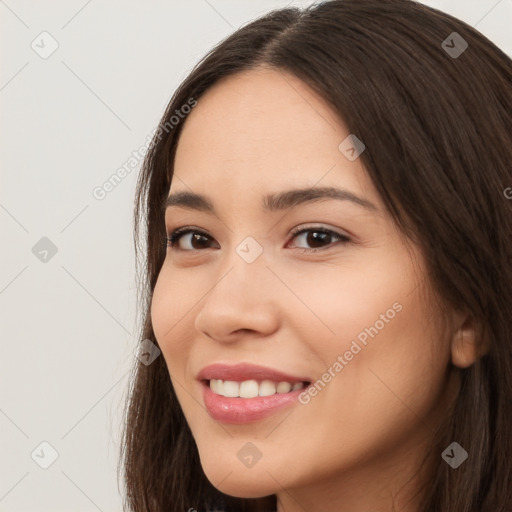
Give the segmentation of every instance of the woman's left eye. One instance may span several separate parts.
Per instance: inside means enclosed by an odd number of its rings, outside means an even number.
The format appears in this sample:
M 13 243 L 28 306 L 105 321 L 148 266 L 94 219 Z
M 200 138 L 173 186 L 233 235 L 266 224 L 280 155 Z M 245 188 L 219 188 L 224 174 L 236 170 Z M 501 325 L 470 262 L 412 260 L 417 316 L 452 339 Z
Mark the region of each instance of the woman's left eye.
M 297 238 L 301 237 L 309 244 L 315 244 L 319 243 L 321 244 L 330 239 L 335 239 L 343 244 L 346 244 L 352 240 L 347 236 L 325 228 L 303 228 L 300 226 L 292 230 L 293 238 Z M 320 245 L 320 249 L 316 247 L 312 249 L 305 248 L 303 252 L 315 252 L 319 250 L 323 250 L 324 245 Z M 332 242 L 326 246 L 332 245 Z
M 303 248 L 303 252 L 316 252 L 334 244 L 332 243 L 325 243 L 333 239 L 344 244 L 348 243 L 352 240 L 347 236 L 325 228 L 318 228 L 312 227 L 306 228 L 302 226 L 298 226 L 292 230 L 293 238 L 302 238 L 306 243 L 315 246 L 312 248 Z M 194 242 L 200 242 L 201 248 L 204 248 L 204 242 L 208 243 L 208 241 L 213 239 L 204 231 L 185 226 L 177 229 L 167 236 L 167 247 L 173 250 L 188 251 L 200 250 L 194 247 L 185 249 L 181 248 L 175 249 L 176 244 L 179 244 L 183 238 L 187 239 L 191 245 Z M 192 238 L 185 238 L 185 235 L 192 235 Z

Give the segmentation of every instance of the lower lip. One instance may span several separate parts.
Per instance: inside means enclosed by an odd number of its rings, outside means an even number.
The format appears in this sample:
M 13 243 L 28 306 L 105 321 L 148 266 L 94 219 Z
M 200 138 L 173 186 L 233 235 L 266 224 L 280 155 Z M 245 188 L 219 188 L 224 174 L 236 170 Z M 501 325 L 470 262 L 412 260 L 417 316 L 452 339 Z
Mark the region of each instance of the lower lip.
M 286 393 L 277 393 L 273 395 L 265 397 L 245 398 L 236 398 L 226 397 L 216 394 L 210 389 L 209 384 L 202 382 L 204 403 L 210 416 L 215 420 L 220 422 L 234 424 L 243 424 L 261 420 L 286 407 L 298 402 L 298 395 L 307 388 L 304 388 Z

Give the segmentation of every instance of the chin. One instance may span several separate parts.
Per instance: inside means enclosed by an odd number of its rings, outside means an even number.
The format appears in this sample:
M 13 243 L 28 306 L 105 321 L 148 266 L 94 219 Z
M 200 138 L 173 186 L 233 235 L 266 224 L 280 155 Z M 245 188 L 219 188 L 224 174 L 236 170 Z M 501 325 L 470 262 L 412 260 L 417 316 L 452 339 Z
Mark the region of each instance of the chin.
M 207 478 L 213 486 L 223 493 L 233 497 L 244 498 L 259 498 L 274 494 L 279 491 L 280 487 L 263 468 L 256 470 L 256 468 L 245 468 L 235 457 L 234 464 L 219 464 L 219 460 L 212 456 L 212 459 L 206 463 L 201 459 L 201 464 L 204 472 Z

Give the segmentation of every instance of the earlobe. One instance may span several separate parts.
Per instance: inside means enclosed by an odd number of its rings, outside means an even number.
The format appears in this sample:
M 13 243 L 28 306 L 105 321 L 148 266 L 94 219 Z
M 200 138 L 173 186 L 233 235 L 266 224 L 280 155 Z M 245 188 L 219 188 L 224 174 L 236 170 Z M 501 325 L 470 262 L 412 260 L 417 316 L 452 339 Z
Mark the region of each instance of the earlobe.
M 488 347 L 481 346 L 481 340 L 476 328 L 475 323 L 471 317 L 466 317 L 453 334 L 451 352 L 452 364 L 460 368 L 467 368 L 473 364 L 481 356 L 488 352 Z

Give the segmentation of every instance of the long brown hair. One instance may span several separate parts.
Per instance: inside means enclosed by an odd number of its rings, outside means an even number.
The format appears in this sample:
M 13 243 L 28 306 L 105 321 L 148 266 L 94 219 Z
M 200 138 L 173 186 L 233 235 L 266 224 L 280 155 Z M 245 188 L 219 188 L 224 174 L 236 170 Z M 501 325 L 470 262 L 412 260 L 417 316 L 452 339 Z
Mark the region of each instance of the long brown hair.
M 263 65 L 290 72 L 314 88 L 367 147 L 360 157 L 383 202 L 402 232 L 420 246 L 427 263 L 429 278 L 441 304 L 469 313 L 481 331 L 481 342 L 489 345 L 488 353 L 467 369 L 452 368 L 460 374 L 461 388 L 453 411 L 449 412 L 444 429 L 435 440 L 440 460 L 426 487 L 421 512 L 510 512 L 512 508 L 512 194 L 512 60 L 478 31 L 456 18 L 409 0 L 331 0 L 304 9 L 288 8 L 274 11 L 238 29 L 201 60 L 175 92 L 161 120 L 139 175 L 135 208 L 135 248 L 138 255 L 144 242 L 139 303 L 142 310 L 141 340 L 148 339 L 158 346 L 151 324 L 150 299 L 165 256 L 165 229 L 162 202 L 169 192 L 177 143 L 186 119 L 171 122 L 172 115 L 194 99 L 199 102 L 202 94 L 223 77 Z M 230 497 L 217 490 L 205 477 L 194 441 L 173 388 L 163 356 L 148 365 L 135 362 L 127 401 L 121 460 L 126 491 L 125 506 L 136 512 L 207 511 L 217 506 L 232 512 L 276 510 L 276 496 L 248 499 Z M 470 454 L 466 463 L 455 471 L 441 459 L 441 452 L 455 440 Z

